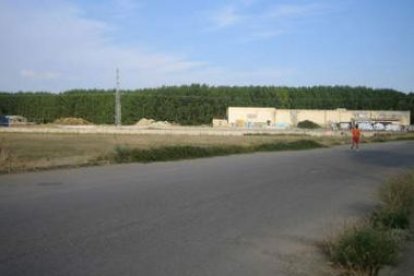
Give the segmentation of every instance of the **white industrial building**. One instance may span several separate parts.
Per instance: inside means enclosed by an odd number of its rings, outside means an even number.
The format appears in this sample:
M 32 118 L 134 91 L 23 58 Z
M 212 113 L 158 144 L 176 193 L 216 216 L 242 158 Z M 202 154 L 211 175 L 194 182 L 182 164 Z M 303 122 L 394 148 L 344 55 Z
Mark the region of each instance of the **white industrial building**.
M 396 129 L 410 125 L 410 111 L 384 111 L 362 110 L 349 110 L 341 108 L 330 110 L 289 109 L 264 108 L 258 107 L 228 107 L 227 112 L 227 120 L 213 120 L 213 126 L 223 126 L 249 128 L 259 128 L 263 127 L 272 128 L 285 128 L 296 127 L 299 122 L 307 120 L 311 121 L 323 127 L 327 127 L 345 125 L 351 123 L 359 123 L 364 129 L 375 128 L 381 129 L 392 128 Z

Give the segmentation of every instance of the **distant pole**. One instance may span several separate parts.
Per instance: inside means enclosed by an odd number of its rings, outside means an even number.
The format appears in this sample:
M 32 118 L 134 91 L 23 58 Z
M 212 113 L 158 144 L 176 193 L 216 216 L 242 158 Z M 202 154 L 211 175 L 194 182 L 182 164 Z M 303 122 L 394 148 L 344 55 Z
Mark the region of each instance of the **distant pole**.
M 119 70 L 117 67 L 116 72 L 116 84 L 115 103 L 115 123 L 117 127 L 121 126 L 121 102 L 120 87 Z

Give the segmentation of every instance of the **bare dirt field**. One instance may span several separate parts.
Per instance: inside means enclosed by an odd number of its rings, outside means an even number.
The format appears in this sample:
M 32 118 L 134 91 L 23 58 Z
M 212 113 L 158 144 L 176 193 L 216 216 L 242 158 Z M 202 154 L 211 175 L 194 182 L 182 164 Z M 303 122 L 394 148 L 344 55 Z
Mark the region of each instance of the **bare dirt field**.
M 227 146 L 231 145 L 244 146 L 281 142 L 290 142 L 302 139 L 314 140 L 327 146 L 348 143 L 349 138 L 347 134 L 321 130 L 310 132 L 294 130 L 290 131 L 227 129 L 217 129 L 205 127 L 182 127 L 163 129 L 157 129 L 130 127 L 124 127 L 118 128 L 110 126 L 99 127 L 95 126 L 79 126 L 69 127 L 37 126 L 35 127 L 0 128 L 0 173 L 12 172 L 68 166 L 79 166 L 105 163 L 105 156 L 114 151 L 117 146 L 124 146 L 132 148 L 147 149 L 158 147 L 183 145 L 196 146 Z M 371 135 L 366 135 L 366 142 L 372 141 Z

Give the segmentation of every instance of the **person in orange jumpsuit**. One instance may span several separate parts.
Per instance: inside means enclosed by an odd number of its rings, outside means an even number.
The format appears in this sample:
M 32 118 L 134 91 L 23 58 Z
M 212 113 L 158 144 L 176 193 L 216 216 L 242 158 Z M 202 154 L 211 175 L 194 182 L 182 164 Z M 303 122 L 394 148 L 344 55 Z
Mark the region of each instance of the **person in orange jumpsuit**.
M 352 129 L 352 144 L 351 149 L 352 149 L 356 148 L 357 150 L 359 149 L 359 145 L 361 133 L 360 129 L 358 128 L 358 124 L 356 124 Z

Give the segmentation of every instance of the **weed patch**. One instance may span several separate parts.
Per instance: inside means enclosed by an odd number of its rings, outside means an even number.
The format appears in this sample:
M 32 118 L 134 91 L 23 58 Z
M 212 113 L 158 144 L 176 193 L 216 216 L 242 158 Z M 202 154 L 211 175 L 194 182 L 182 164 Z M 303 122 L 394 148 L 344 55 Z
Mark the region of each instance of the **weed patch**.
M 384 208 L 388 208 L 392 210 L 402 210 L 406 212 L 410 212 L 413 206 L 414 202 L 414 171 L 391 179 L 384 185 L 380 188 L 379 193 L 379 197 L 381 201 L 384 206 Z
M 185 146 L 169 146 L 165 147 L 157 148 L 145 150 L 139 149 L 132 149 L 124 147 L 116 147 L 115 152 L 114 161 L 118 163 L 137 162 L 144 162 L 165 161 L 196 158 L 242 153 L 245 152 L 242 147 L 237 146 L 219 147 L 207 147 Z
M 394 178 L 386 182 L 379 190 L 379 198 L 382 206 L 375 210 L 368 220 L 358 225 L 346 229 L 335 238 L 325 242 L 322 247 L 332 263 L 339 267 L 343 268 L 351 273 L 357 272 L 363 275 L 377 275 L 381 267 L 385 265 L 390 265 L 396 262 L 399 252 L 399 248 L 408 237 L 408 231 L 410 224 L 410 218 L 414 205 L 414 171 L 407 174 Z
M 376 228 L 383 229 L 408 229 L 410 225 L 409 213 L 404 211 L 400 209 L 396 210 L 385 208 L 381 208 L 373 213 L 371 220 L 372 225 Z
M 158 148 L 148 149 L 147 150 L 130 148 L 116 145 L 112 159 L 116 163 L 141 162 L 170 161 L 172 160 L 189 159 L 207 157 L 228 155 L 237 154 L 268 151 L 300 150 L 324 147 L 320 144 L 311 140 L 300 140 L 287 143 L 279 142 L 281 143 L 273 143 L 248 146 L 209 146 L 205 147 L 197 146 L 167 146 Z
M 395 263 L 398 253 L 398 243 L 392 237 L 389 231 L 381 231 L 369 225 L 364 225 L 362 226 L 355 226 L 349 229 L 347 229 L 334 241 L 327 245 L 327 249 L 330 256 L 331 261 L 337 265 L 351 271 L 364 273 L 367 275 L 377 275 L 380 268 L 384 265 Z
M 372 143 L 379 143 L 393 141 L 410 141 L 414 140 L 414 133 L 376 133 L 378 134 L 374 134 L 374 136 L 365 139 L 369 142 Z
M 379 198 L 382 204 L 380 208 L 374 212 L 371 218 L 371 222 L 375 227 L 389 229 L 408 229 L 410 226 L 410 217 L 414 203 L 414 173 L 410 173 L 398 177 L 392 178 L 379 189 Z

